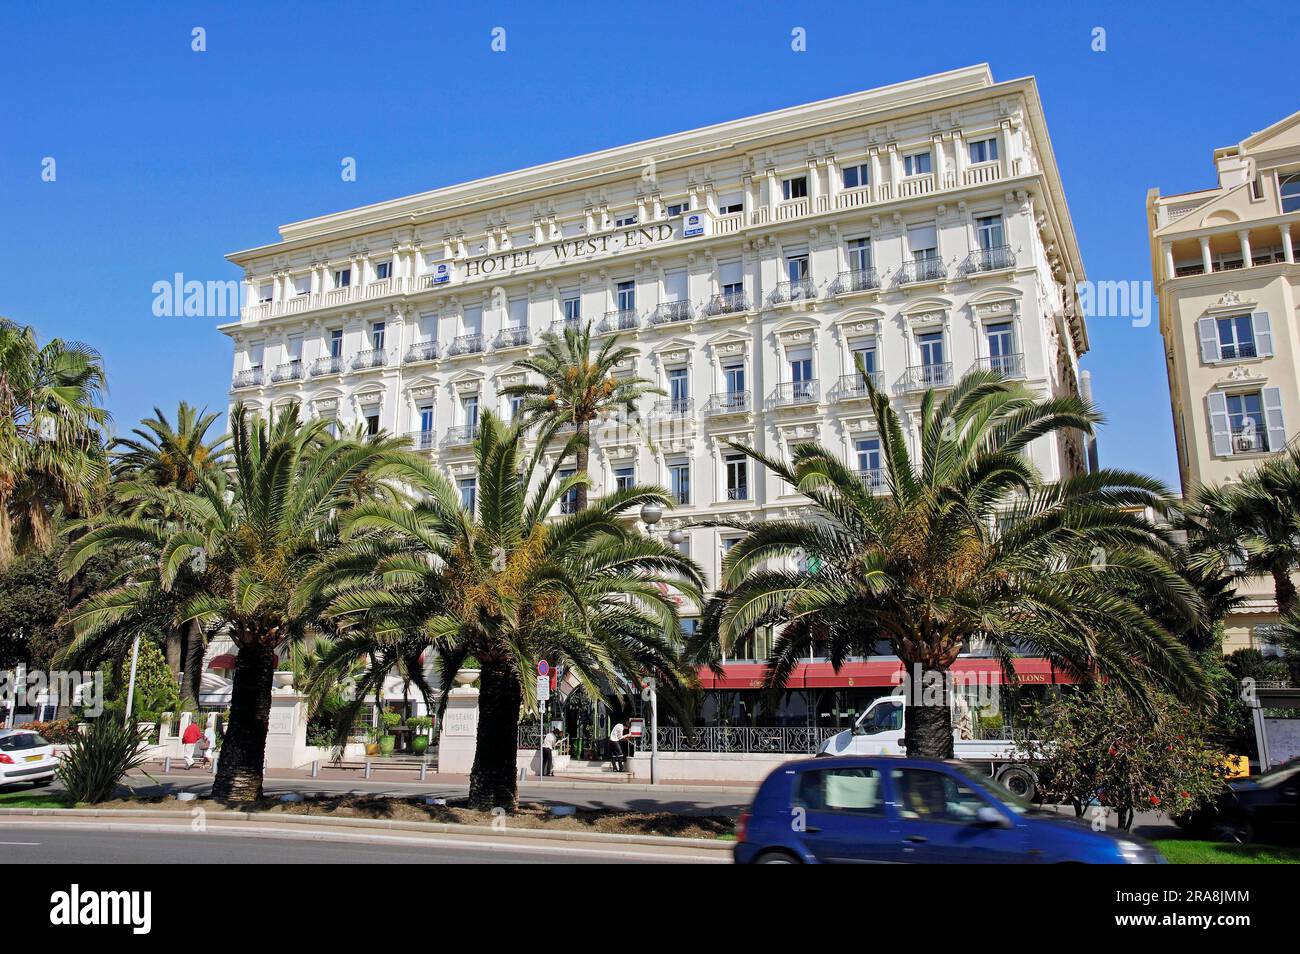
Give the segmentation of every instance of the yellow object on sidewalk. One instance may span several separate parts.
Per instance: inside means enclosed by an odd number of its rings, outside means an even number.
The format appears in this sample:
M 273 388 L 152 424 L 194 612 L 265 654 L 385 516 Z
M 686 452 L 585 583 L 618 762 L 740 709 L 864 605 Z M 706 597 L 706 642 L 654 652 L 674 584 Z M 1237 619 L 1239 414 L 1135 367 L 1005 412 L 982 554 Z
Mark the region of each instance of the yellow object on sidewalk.
M 1228 778 L 1233 779 L 1245 778 L 1249 776 L 1249 760 L 1247 756 L 1241 755 L 1227 755 L 1224 760 L 1226 766 L 1228 770 Z

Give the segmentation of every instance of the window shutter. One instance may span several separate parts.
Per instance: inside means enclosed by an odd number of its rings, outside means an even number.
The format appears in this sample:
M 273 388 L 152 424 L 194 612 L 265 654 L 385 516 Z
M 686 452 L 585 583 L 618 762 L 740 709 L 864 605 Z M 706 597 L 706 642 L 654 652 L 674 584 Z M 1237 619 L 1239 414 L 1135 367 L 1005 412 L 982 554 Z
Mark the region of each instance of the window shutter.
M 1257 312 L 1252 315 L 1252 322 L 1257 355 L 1261 357 L 1269 356 L 1273 354 L 1271 327 L 1268 312 Z
M 742 283 L 743 275 L 742 263 L 738 260 L 723 262 L 719 264 L 719 276 L 720 284 L 724 286 Z
M 1227 457 L 1232 454 L 1229 421 L 1226 400 L 1226 396 L 1223 392 L 1213 391 L 1207 397 L 1207 402 L 1213 450 L 1216 456 Z
M 1270 451 L 1282 451 L 1286 445 L 1286 433 L 1284 423 L 1280 388 L 1263 388 L 1262 394 L 1265 422 L 1267 428 L 1268 446 Z
M 1197 324 L 1200 341 L 1202 361 L 1206 363 L 1212 363 L 1220 361 L 1220 349 L 1215 319 L 1207 317 L 1198 320 Z
M 679 269 L 665 272 L 664 280 L 666 301 L 671 302 L 678 302 L 685 301 L 687 297 L 687 269 Z

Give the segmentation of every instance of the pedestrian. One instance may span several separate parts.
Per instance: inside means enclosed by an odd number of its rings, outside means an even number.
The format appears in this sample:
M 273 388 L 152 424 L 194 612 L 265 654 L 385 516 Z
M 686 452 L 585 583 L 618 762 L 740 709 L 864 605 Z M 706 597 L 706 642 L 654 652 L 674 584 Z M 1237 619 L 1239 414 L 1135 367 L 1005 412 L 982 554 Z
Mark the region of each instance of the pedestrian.
M 553 776 L 553 751 L 557 743 L 557 736 L 553 727 L 548 730 L 543 739 L 542 746 L 542 776 Z
M 610 758 L 615 772 L 626 772 L 624 743 L 625 733 L 624 723 L 620 722 L 614 725 L 609 736 Z
M 192 768 L 194 764 L 194 757 L 195 746 L 202 734 L 196 722 L 191 721 L 183 733 L 181 740 L 187 769 Z

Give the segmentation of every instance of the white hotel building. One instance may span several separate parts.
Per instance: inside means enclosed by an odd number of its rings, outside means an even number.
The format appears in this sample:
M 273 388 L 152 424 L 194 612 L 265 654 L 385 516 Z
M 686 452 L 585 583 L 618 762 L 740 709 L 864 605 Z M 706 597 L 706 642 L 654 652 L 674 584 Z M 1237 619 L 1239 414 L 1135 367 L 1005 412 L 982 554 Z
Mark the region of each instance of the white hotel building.
M 645 400 L 642 434 L 593 444 L 594 494 L 623 480 L 663 484 L 678 498 L 665 524 L 685 530 L 689 551 L 715 579 L 727 534 L 691 525 L 692 519 L 740 512 L 757 521 L 802 505 L 787 487 L 728 451 L 729 439 L 782 455 L 795 440 L 816 439 L 839 450 L 869 481 L 880 466 L 873 417 L 853 364 L 856 353 L 915 423 L 923 390 L 948 385 L 973 367 L 992 368 L 1046 395 L 1079 393 L 1078 360 L 1089 344 L 1071 284 L 1084 274 L 1035 82 L 1031 77 L 997 83 L 982 65 L 681 133 L 286 225 L 278 242 L 229 255 L 244 271 L 248 301 L 239 321 L 221 327 L 235 342 L 231 400 L 261 411 L 297 401 L 307 415 L 407 435 L 470 494 L 474 478 L 471 436 L 483 410 L 512 415 L 500 390 L 515 378 L 512 363 L 565 320 L 591 321 L 601 333 L 620 332 L 640 351 L 633 372 L 658 384 L 668 397 Z M 1081 440 L 1040 440 L 1031 455 L 1048 480 L 1087 468 Z

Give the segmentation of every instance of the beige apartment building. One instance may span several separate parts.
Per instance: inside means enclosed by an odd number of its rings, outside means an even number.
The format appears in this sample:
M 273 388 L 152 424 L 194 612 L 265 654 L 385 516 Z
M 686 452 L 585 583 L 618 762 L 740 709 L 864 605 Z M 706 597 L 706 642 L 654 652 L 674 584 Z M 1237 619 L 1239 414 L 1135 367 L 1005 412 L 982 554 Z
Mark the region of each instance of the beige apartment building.
M 1300 240 L 1300 115 L 1299 111 L 1236 144 L 1214 150 L 1218 185 L 1196 192 L 1162 196 L 1156 188 L 1148 193 L 1147 208 L 1152 263 L 1166 360 L 1182 490 L 1185 496 L 1200 484 L 1229 482 L 1281 451 L 1300 427 L 1300 391 L 1297 387 L 1297 290 L 1300 280 L 1295 251 Z M 1262 579 L 1247 586 L 1248 606 L 1228 621 L 1225 651 L 1245 647 L 1268 648 L 1268 624 L 1277 621 L 1271 586 Z

